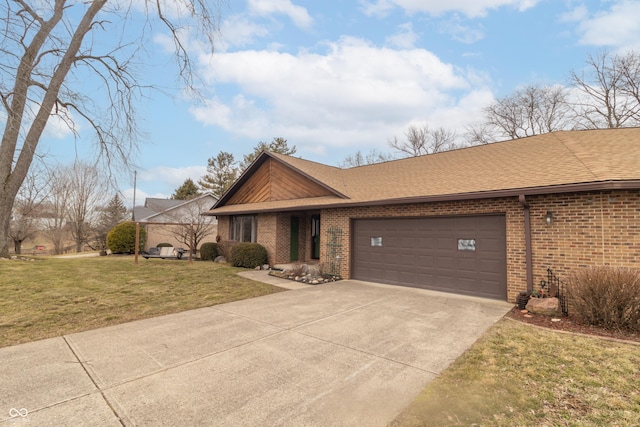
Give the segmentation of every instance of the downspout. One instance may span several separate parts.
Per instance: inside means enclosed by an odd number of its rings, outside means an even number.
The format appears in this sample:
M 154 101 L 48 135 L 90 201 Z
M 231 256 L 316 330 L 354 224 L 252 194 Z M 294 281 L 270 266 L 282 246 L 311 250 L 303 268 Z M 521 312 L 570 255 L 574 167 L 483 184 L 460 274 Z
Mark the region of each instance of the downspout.
M 530 294 L 533 290 L 533 282 L 532 259 L 531 235 L 530 207 L 524 194 L 520 194 L 519 197 L 519 202 L 523 207 L 524 211 L 525 245 L 526 272 L 527 290 Z

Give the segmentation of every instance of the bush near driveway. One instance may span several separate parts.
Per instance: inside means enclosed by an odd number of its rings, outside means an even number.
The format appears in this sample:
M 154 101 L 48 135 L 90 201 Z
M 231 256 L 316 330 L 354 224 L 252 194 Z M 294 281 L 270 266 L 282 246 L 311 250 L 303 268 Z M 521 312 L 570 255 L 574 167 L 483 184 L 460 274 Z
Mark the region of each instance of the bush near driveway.
M 135 249 L 136 229 L 136 222 L 123 222 L 111 229 L 107 235 L 106 244 L 108 249 L 113 253 L 120 253 L 129 254 L 134 253 Z M 139 237 L 139 246 L 144 249 L 146 240 L 146 230 L 141 226 Z
M 571 306 L 570 311 L 581 321 L 587 324 L 603 327 L 609 329 L 617 329 L 635 331 L 640 331 L 640 270 L 618 267 L 598 266 L 583 269 L 576 272 L 570 279 L 567 290 Z
M 244 243 L 239 243 L 233 246 L 230 251 L 230 261 L 233 266 L 237 267 L 254 268 L 268 263 L 268 256 L 266 248 L 258 243 L 254 243 L 242 242 Z
M 218 248 L 218 244 L 214 242 L 208 242 L 202 244 L 200 248 L 200 256 L 201 260 L 213 261 L 219 255 Z
M 12 345 L 110 325 L 249 298 L 282 291 L 283 289 L 237 276 L 238 269 L 226 265 L 200 262 L 188 263 L 178 263 L 157 259 L 151 259 L 135 264 L 132 256 L 104 257 L 68 259 L 55 258 L 39 259 L 35 261 L 0 261 L 0 347 Z

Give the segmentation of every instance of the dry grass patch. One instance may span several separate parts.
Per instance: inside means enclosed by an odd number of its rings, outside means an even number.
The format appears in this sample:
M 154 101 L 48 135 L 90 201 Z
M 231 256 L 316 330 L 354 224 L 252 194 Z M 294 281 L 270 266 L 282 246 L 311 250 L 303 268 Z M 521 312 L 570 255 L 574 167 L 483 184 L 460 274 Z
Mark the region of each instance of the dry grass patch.
M 392 422 L 390 426 L 581 426 L 640 426 L 640 346 L 613 342 L 543 330 L 504 318 L 482 337 L 476 344 L 426 387 L 410 406 Z
M 102 257 L 96 258 L 61 259 L 40 259 L 33 261 L 0 261 L 0 347 L 12 345 L 130 321 L 254 297 L 281 291 L 283 289 L 237 276 L 239 269 L 209 262 L 193 262 L 155 259 L 143 260 L 136 266 L 132 257 Z

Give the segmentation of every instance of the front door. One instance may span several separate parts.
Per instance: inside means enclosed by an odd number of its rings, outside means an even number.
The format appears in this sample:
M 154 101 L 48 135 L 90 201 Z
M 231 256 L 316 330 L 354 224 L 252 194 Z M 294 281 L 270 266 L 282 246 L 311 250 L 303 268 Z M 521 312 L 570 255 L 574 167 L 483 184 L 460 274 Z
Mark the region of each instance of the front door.
M 299 261 L 299 216 L 292 216 L 290 219 L 290 261 Z
M 320 259 L 320 216 L 315 214 L 312 218 L 311 228 L 312 246 L 312 259 Z

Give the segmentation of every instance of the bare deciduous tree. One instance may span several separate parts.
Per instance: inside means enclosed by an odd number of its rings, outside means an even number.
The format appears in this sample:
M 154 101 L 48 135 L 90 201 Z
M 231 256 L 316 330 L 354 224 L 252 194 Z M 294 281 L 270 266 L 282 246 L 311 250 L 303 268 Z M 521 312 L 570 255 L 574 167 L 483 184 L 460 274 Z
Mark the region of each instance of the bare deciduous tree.
M 178 208 L 171 214 L 170 218 L 177 223 L 181 223 L 183 225 L 173 225 L 167 228 L 173 237 L 178 241 L 183 244 L 194 254 L 199 245 L 204 238 L 215 233 L 216 229 L 215 227 L 216 221 L 215 217 L 202 215 L 202 213 L 211 209 L 211 197 L 204 195 L 194 199 Z
M 389 146 L 398 151 L 405 156 L 417 156 L 429 154 L 450 150 L 456 147 L 455 143 L 456 133 L 441 127 L 432 130 L 427 122 L 423 126 L 419 127 L 415 125 L 411 125 L 405 132 L 406 141 L 401 141 L 396 137 L 388 141 Z
M 340 166 L 344 168 L 356 167 L 361 166 L 389 161 L 395 159 L 392 155 L 379 152 L 374 149 L 370 149 L 370 151 L 365 155 L 359 149 L 355 154 L 347 156 L 343 161 Z
M 637 126 L 640 122 L 640 98 L 638 89 L 640 73 L 640 57 L 634 51 L 622 56 L 604 51 L 588 57 L 586 71 L 578 72 L 572 71 L 570 77 L 571 84 L 578 92 L 574 106 L 578 127 L 590 129 L 595 128 L 616 128 L 630 126 Z
M 484 144 L 498 140 L 521 138 L 561 130 L 571 126 L 572 111 L 568 103 L 566 89 L 560 86 L 542 86 L 532 85 L 517 90 L 512 94 L 499 99 L 484 109 L 485 121 L 481 124 L 467 127 L 466 141 L 472 145 Z
M 43 205 L 43 217 L 45 232 L 48 239 L 53 245 L 54 254 L 62 254 L 64 251 L 64 246 L 69 234 L 68 229 L 66 226 L 68 215 L 68 207 L 71 196 L 71 187 L 69 182 L 68 171 L 66 167 L 62 167 L 50 171 L 48 179 L 48 196 L 46 201 Z
M 69 193 L 70 191 L 67 207 L 67 226 L 76 245 L 76 251 L 79 252 L 83 250 L 83 245 L 89 242 L 92 238 L 94 234 L 94 229 L 97 223 L 99 212 L 99 206 L 105 204 L 106 187 L 104 178 L 100 176 L 100 174 L 96 166 L 81 162 L 76 162 L 73 166 L 65 169 L 68 177 Z
M 134 72 L 140 64 L 136 60 L 145 47 L 144 39 L 149 37 L 154 22 L 159 22 L 172 34 L 180 76 L 189 88 L 193 82 L 192 69 L 184 38 L 191 22 L 197 27 L 190 33 L 205 36 L 213 49 L 213 38 L 218 26 L 217 13 L 212 7 L 218 1 L 190 0 L 175 2 L 161 0 L 121 1 L 94 0 L 83 2 L 64 0 L 41 1 L 37 0 L 5 0 L 0 5 L 0 50 L 2 57 L 0 65 L 0 114 L 4 121 L 0 146 L 0 257 L 8 254 L 11 212 L 18 192 L 33 160 L 41 137 L 49 119 L 55 115 L 74 132 L 78 131 L 77 122 L 81 121 L 93 131 L 101 156 L 109 165 L 127 162 L 130 152 L 136 146 L 137 124 L 135 109 L 136 100 L 145 86 Z M 142 4 L 148 19 L 138 27 L 139 20 L 132 18 Z
M 40 207 L 47 196 L 47 187 L 44 182 L 45 172 L 34 164 L 25 179 L 18 193 L 13 209 L 10 231 L 10 236 L 13 241 L 14 247 L 14 251 L 17 255 L 22 253 L 22 243 L 27 239 L 32 238 L 39 229 L 38 224 L 38 219 Z

